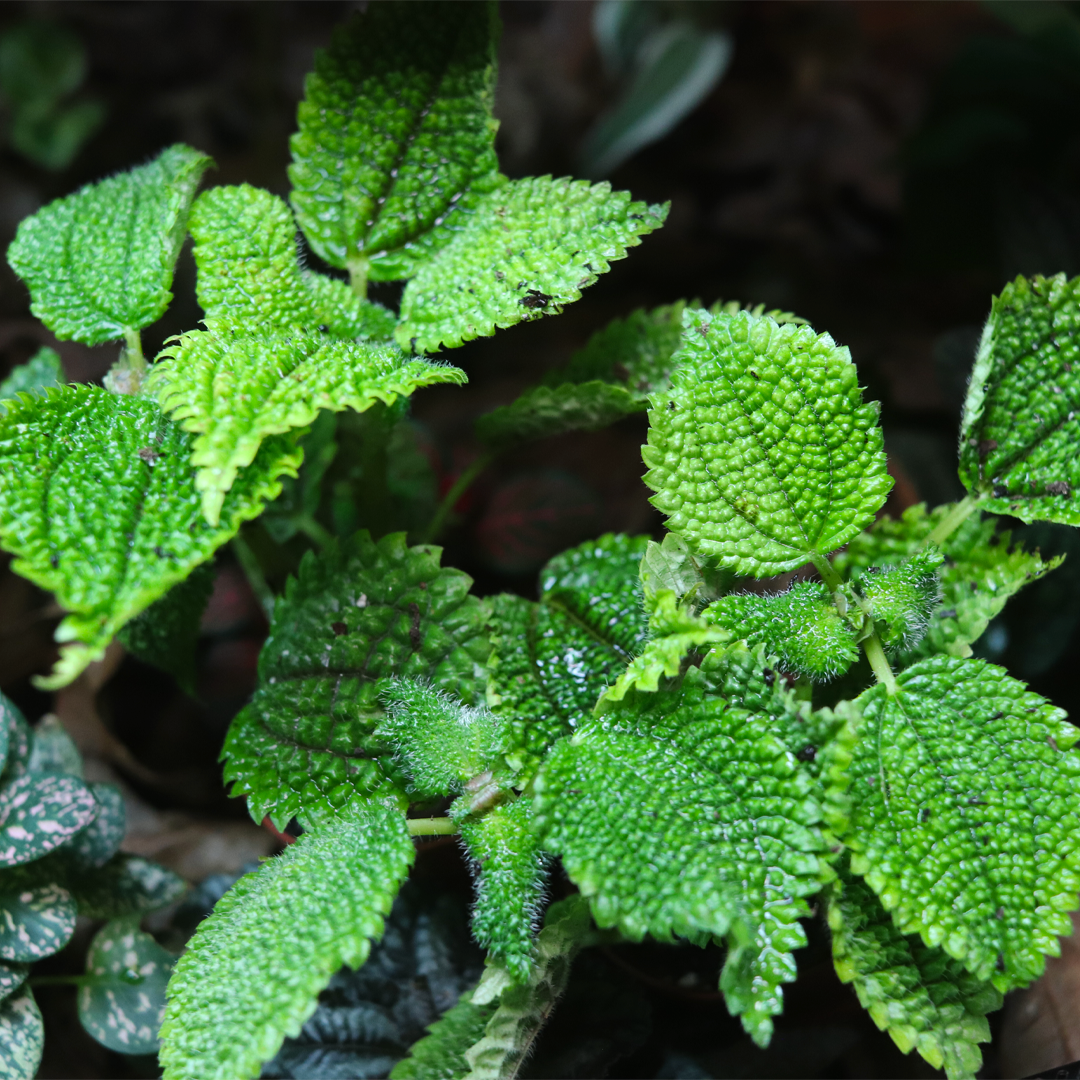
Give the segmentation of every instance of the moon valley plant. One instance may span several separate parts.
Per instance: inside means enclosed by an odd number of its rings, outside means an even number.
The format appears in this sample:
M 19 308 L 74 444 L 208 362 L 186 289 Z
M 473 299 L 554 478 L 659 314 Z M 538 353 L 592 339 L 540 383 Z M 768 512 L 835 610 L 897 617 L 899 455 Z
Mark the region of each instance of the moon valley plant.
M 455 834 L 477 870 L 471 934 L 487 951 L 486 971 L 393 1069 L 393 1077 L 514 1077 L 582 949 L 601 941 L 680 940 L 726 948 L 718 987 L 754 1041 L 767 1046 L 814 909 L 828 924 L 837 972 L 896 1043 L 956 1077 L 973 1076 L 1002 994 L 1035 980 L 1069 928 L 1080 885 L 1079 735 L 1061 711 L 971 649 L 1011 595 L 1057 565 L 1011 545 L 995 514 L 1079 525 L 1080 279 L 1019 278 L 993 299 L 959 432 L 963 502 L 877 518 L 890 488 L 876 406 L 864 402 L 848 350 L 789 313 L 685 302 L 634 313 L 598 332 L 567 368 L 477 423 L 489 456 L 527 440 L 648 412 L 645 480 L 668 525 L 664 540 L 609 534 L 560 554 L 541 571 L 539 600 L 470 594 L 471 579 L 392 528 L 395 466 L 407 452 L 406 399 L 425 386 L 466 381 L 441 350 L 559 311 L 665 219 L 666 209 L 582 180 L 503 177 L 494 152 L 495 12 L 485 4 L 375 4 L 341 28 L 309 76 L 292 145 L 291 202 L 247 185 L 198 190 L 210 161 L 186 145 L 52 203 L 22 223 L 7 258 L 31 291 L 33 312 L 61 338 L 123 345 L 105 386 L 44 386 L 56 373 L 18 372 L 0 422 L 0 540 L 18 572 L 54 594 L 68 614 L 57 631 L 61 658 L 42 686 L 66 685 L 117 636 L 135 653 L 182 676 L 216 551 L 259 515 L 272 536 L 307 536 L 313 545 L 273 607 L 255 694 L 231 725 L 224 751 L 226 778 L 257 820 L 301 824 L 300 840 L 231 887 L 174 965 L 160 1036 L 165 1077 L 254 1077 L 307 1022 L 338 969 L 363 965 L 414 859 L 414 836 Z M 146 363 L 139 334 L 167 309 L 177 253 L 191 234 L 204 320 Z M 66 837 L 93 819 L 93 793 L 77 780 L 26 772 L 20 784 L 68 791 Z M 326 482 L 352 431 L 363 467 L 353 487 Z M 7 1075 L 32 1075 L 36 1060 L 2 1027 Z M 1 1016 L 33 1005 L 17 974 L 0 983 Z M 366 298 L 367 282 L 404 281 L 397 312 Z M 377 502 L 385 511 L 372 530 L 350 531 L 348 510 Z M 548 882 L 557 859 L 578 892 L 548 906 Z M 306 270 L 296 254 L 296 229 L 332 273 Z

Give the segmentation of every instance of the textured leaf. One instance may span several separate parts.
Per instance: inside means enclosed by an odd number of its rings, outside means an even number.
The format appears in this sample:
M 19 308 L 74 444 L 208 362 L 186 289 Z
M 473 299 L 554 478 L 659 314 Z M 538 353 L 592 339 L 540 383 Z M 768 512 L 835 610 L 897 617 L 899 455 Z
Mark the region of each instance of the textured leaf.
M 77 908 L 69 892 L 56 884 L 36 885 L 19 869 L 0 872 L 0 960 L 7 962 L 32 962 L 56 953 L 67 944 L 75 930 Z
M 1053 277 L 1016 278 L 994 298 L 975 361 L 961 425 L 960 476 L 969 491 L 990 496 L 982 503 L 985 509 L 1018 517 L 1025 521 L 1047 520 L 1080 525 L 1080 506 L 1072 495 L 1080 483 L 1080 465 L 1074 450 L 1080 434 L 1080 366 L 1073 368 L 1080 355 L 1077 339 L 1080 324 L 1080 279 L 1066 280 L 1064 273 Z
M 465 1058 L 465 1052 L 482 1039 L 488 1022 L 498 1007 L 493 1001 L 483 1006 L 473 1005 L 470 993 L 465 993 L 459 1001 L 428 1029 L 428 1034 L 412 1046 L 408 1056 L 395 1065 L 389 1074 L 390 1080 L 462 1080 L 471 1069 Z
M 73 777 L 54 773 L 28 773 L 7 784 L 0 792 L 0 866 L 11 867 L 35 860 L 57 848 L 91 822 L 96 812 L 96 805 L 93 794 L 85 784 Z
M 52 349 L 44 345 L 29 361 L 14 368 L 8 376 L 0 384 L 0 416 L 7 410 L 2 403 L 20 393 L 38 394 L 47 388 L 60 386 L 65 379 L 59 355 Z
M 0 1003 L 0 1080 L 31 1080 L 36 1076 L 43 1052 L 44 1027 L 40 1011 L 29 987 L 24 986 Z
M 139 929 L 138 915 L 110 921 L 94 937 L 88 953 L 86 972 L 95 979 L 78 989 L 78 1014 L 84 1028 L 100 1043 L 109 1049 L 125 1054 L 155 1054 L 159 1045 L 158 1032 L 165 1010 L 165 992 L 176 958 L 159 946 L 153 937 Z
M 746 640 L 750 646 L 761 645 L 778 660 L 780 667 L 797 675 L 826 680 L 843 673 L 859 656 L 855 633 L 848 621 L 840 613 L 825 586 L 819 582 L 797 582 L 782 594 L 736 594 L 722 597 L 709 606 L 703 614 L 706 621 L 725 628 L 734 636 Z
M 145 914 L 166 906 L 181 897 L 187 890 L 187 883 L 171 870 L 138 856 L 118 853 L 100 868 L 82 868 L 57 861 L 62 853 L 41 867 L 51 877 L 56 876 L 75 898 L 80 915 L 95 919 L 113 919 L 135 914 Z
M 292 817 L 311 818 L 345 805 L 356 795 L 400 795 L 402 779 L 374 730 L 383 713 L 379 696 L 389 676 L 426 678 L 437 688 L 451 691 L 466 704 L 478 704 L 484 692 L 485 664 L 490 651 L 487 629 L 489 605 L 468 595 L 472 579 L 458 571 L 439 567 L 440 549 L 426 545 L 408 548 L 402 533 L 373 542 L 365 531 L 340 544 L 304 558 L 299 573 L 276 603 L 271 631 L 259 658 L 259 686 L 251 702 L 234 720 L 225 744 L 225 780 L 233 782 L 233 795 L 247 795 L 254 820 L 269 816 L 281 829 Z
M 281 495 L 268 507 L 259 521 L 276 543 L 283 544 L 302 530 L 304 523 L 315 518 L 321 501 L 323 481 L 339 450 L 336 438 L 338 415 L 324 410 L 320 412 L 302 439 L 304 459 L 297 477 L 284 482 Z
M 684 540 L 676 534 L 667 532 L 662 543 L 650 541 L 642 557 L 640 575 L 644 591 L 656 593 L 669 589 L 680 601 L 690 593 L 695 604 L 704 605 L 722 595 L 730 584 L 732 576 L 730 572 L 718 570 L 712 561 L 695 556 Z
M 915 651 L 915 656 L 944 652 L 957 657 L 970 656 L 970 644 L 979 638 L 992 618 L 1002 610 L 1007 600 L 1026 584 L 1039 579 L 1060 564 L 1060 557 L 1044 562 L 1037 553 L 1029 553 L 1018 547 L 1010 548 L 1010 532 L 997 530 L 997 519 L 974 514 L 943 542 L 942 550 L 947 559 L 941 571 L 941 601 L 931 617 L 925 638 Z M 900 520 L 883 516 L 868 530 L 854 537 L 833 563 L 840 572 L 856 577 L 872 566 L 896 566 L 922 548 L 932 530 L 952 508 L 951 503 L 928 512 L 923 503 L 905 510 Z
M 320 330 L 345 338 L 392 337 L 397 318 L 385 307 L 357 297 L 345 283 L 301 268 L 297 255 L 295 220 L 285 202 L 268 191 L 246 185 L 214 187 L 201 195 L 192 208 L 190 227 L 195 243 L 193 252 L 198 270 L 197 295 L 209 329 L 224 335 L 232 332 L 247 335 L 275 330 Z
M 810 780 L 771 731 L 768 717 L 723 700 L 716 682 L 702 669 L 690 669 L 679 691 L 636 695 L 551 750 L 535 782 L 537 823 L 546 849 L 562 856 L 566 871 L 589 901 L 598 926 L 615 926 L 630 939 L 716 936 L 728 938 L 729 954 L 721 982 L 729 1007 L 759 1044 L 766 1043 L 782 1003 L 781 984 L 796 977 L 792 949 L 806 943 L 799 918 L 808 912 L 804 897 L 818 891 L 823 841 L 816 826 L 821 811 L 810 793 Z
M 396 348 L 337 339 L 321 333 L 233 336 L 195 330 L 184 335 L 162 352 L 148 382 L 164 408 L 185 430 L 196 433 L 190 462 L 198 469 L 195 485 L 202 495 L 203 514 L 212 526 L 218 523 L 224 501 L 241 470 L 252 463 L 266 437 L 306 426 L 314 421 L 320 409 L 363 411 L 379 401 L 389 404 L 423 386 L 467 381 L 461 369 L 405 358 Z
M 541 315 L 557 313 L 610 268 L 610 262 L 625 257 L 627 250 L 663 223 L 668 208 L 632 201 L 626 192 L 612 192 L 607 182 L 590 186 L 587 182 L 539 177 L 506 182 L 483 199 L 450 242 L 419 268 L 404 290 L 397 339 L 401 346 L 432 353 L 442 346 L 452 347 Z
M 472 924 L 475 939 L 495 958 L 503 962 L 511 976 L 520 983 L 528 982 L 535 958 L 535 936 L 547 875 L 547 861 L 541 853 L 534 831 L 531 800 L 523 798 L 497 807 L 480 817 L 465 817 L 459 823 L 460 832 L 470 856 L 475 860 L 479 870 Z
M 915 935 L 902 935 L 874 894 L 860 879 L 841 874 L 828 888 L 828 919 L 831 932 L 834 962 L 841 981 L 853 983 L 859 999 L 881 1030 L 886 1030 L 904 1053 L 916 1049 L 934 1069 L 945 1068 L 950 1080 L 974 1076 L 983 1063 L 978 1044 L 992 1038 L 985 1014 L 999 1008 L 1003 997 L 989 982 L 978 979 L 938 948 L 929 948 Z
M 914 555 L 897 566 L 878 571 L 871 570 L 857 583 L 870 614 L 875 621 L 883 646 L 896 650 L 912 649 L 922 639 L 940 599 L 938 572 L 945 558 L 935 546 Z
M 160 1057 L 165 1077 L 256 1077 L 261 1063 L 274 1056 L 286 1035 L 295 1035 L 315 1009 L 317 996 L 344 963 L 357 968 L 367 959 L 372 939 L 380 937 L 385 916 L 415 854 L 402 814 L 379 805 L 355 805 L 314 831 L 305 832 L 293 846 L 238 882 L 202 924 L 178 963 L 170 987 Z
M 431 252 L 462 228 L 477 193 L 490 189 L 497 173 L 492 114 L 497 16 L 493 5 L 474 3 L 376 4 L 335 32 L 329 50 L 317 52 L 314 72 L 308 76 L 298 113 L 299 131 L 291 138 L 293 202 L 299 221 L 314 251 L 333 267 L 352 267 L 378 281 L 409 277 Z
M 44 685 L 54 688 L 69 682 L 92 660 L 99 659 L 115 633 L 208 558 L 280 491 L 280 475 L 297 471 L 298 455 L 290 438 L 268 439 L 255 462 L 241 474 L 226 500 L 217 527 L 208 526 L 200 515 L 194 473 L 188 464 L 191 440 L 147 399 L 112 394 L 95 387 L 79 386 L 51 392 L 42 400 L 19 399 L 0 422 L 0 544 L 17 556 L 12 569 L 52 593 L 69 613 L 56 632 L 62 655 L 54 675 Z
M 1057 935 L 1068 933 L 1080 880 L 1080 822 L 1074 795 L 1080 768 L 1080 753 L 1068 751 L 1080 735 L 1064 718 L 1065 714 L 991 664 L 940 656 L 921 661 L 897 675 L 899 692 L 891 699 L 879 684 L 857 699 L 863 715 L 852 750 L 835 743 L 830 771 L 835 791 L 829 821 L 852 851 L 852 871 L 865 877 L 904 934 L 919 933 L 928 945 L 939 946 L 977 976 L 1003 991 L 1032 981 L 1044 967 L 1044 954 L 1057 952 Z
M 116 853 L 124 837 L 126 829 L 126 812 L 123 797 L 118 787 L 107 783 L 94 783 L 89 785 L 96 804 L 95 815 L 90 823 L 59 849 L 68 858 L 80 868 L 97 869 L 104 866 Z
M 211 562 L 196 567 L 187 578 L 172 587 L 168 592 L 120 630 L 118 637 L 125 648 L 140 660 L 173 675 L 187 693 L 194 696 L 196 650 L 202 616 L 213 589 L 215 571 Z
M 174 265 L 185 235 L 189 206 L 210 159 L 189 147 L 177 143 L 148 164 L 84 187 L 74 194 L 52 202 L 20 224 L 7 254 L 10 265 L 31 290 L 31 311 L 61 339 L 75 339 L 91 345 L 114 340 L 154 323 L 164 312 L 172 298 L 170 290 Z
M 765 576 L 796 568 L 816 553 L 823 555 L 847 542 L 871 520 L 893 484 L 887 473 L 876 405 L 864 405 L 848 350 L 808 328 L 745 313 L 711 317 L 704 311 L 684 312 L 685 333 L 670 391 L 653 397 L 648 446 L 643 449 L 647 484 L 657 492 L 651 502 L 668 515 L 668 526 L 700 553 L 713 556 L 736 572 Z

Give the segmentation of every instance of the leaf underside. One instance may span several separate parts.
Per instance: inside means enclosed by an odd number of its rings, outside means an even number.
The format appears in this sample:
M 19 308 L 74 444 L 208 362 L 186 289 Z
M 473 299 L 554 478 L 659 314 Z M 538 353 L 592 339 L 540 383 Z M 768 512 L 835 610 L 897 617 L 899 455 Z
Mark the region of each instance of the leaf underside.
M 848 350 L 803 325 L 784 324 L 743 312 L 713 316 L 701 310 L 684 312 L 685 333 L 670 391 L 653 396 L 648 446 L 642 452 L 649 470 L 644 480 L 656 492 L 651 501 L 668 516 L 668 526 L 697 550 L 739 573 L 766 576 L 797 568 L 814 553 L 824 555 L 845 543 L 872 519 L 891 487 L 875 405 L 864 405 Z

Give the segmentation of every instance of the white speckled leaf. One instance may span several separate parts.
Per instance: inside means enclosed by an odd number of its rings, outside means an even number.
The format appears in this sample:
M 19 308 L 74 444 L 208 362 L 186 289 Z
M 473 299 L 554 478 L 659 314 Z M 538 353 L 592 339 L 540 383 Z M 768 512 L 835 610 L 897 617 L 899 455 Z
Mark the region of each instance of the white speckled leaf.
M 0 866 L 14 866 L 32 861 L 54 850 L 91 822 L 97 811 L 97 805 L 90 789 L 75 777 L 54 773 L 29 773 L 15 780 L 0 791 Z
M 74 931 L 77 912 L 76 904 L 68 891 L 55 883 L 31 887 L 19 880 L 20 874 L 6 874 L 0 884 L 0 959 L 5 961 L 28 962 L 35 961 L 58 952 L 68 942 Z
M 8 997 L 13 993 L 24 983 L 29 971 L 29 966 L 24 964 L 14 964 L 0 963 L 0 1001 Z
M 101 868 L 81 871 L 73 870 L 66 875 L 64 881 L 75 897 L 80 914 L 91 918 L 112 919 L 134 914 L 141 914 L 156 910 L 179 898 L 187 889 L 186 882 L 171 870 L 138 856 L 119 853 Z
M 0 1004 L 0 1080 L 33 1080 L 41 1060 L 44 1037 L 44 1029 L 41 1015 L 30 988 L 25 986 Z
M 126 829 L 126 813 L 123 798 L 118 788 L 110 784 L 95 783 L 90 785 L 96 804 L 96 813 L 90 824 L 62 846 L 61 851 L 71 859 L 75 865 L 88 869 L 100 868 L 108 862 L 118 850 Z
M 87 960 L 87 974 L 95 976 L 94 983 L 80 987 L 78 994 L 78 1012 L 83 1026 L 96 1040 L 111 1050 L 126 1054 L 154 1054 L 159 1046 L 158 1034 L 165 1007 L 165 990 L 176 958 L 158 945 L 154 938 L 139 929 L 139 916 L 134 915 L 107 923 L 92 941 Z

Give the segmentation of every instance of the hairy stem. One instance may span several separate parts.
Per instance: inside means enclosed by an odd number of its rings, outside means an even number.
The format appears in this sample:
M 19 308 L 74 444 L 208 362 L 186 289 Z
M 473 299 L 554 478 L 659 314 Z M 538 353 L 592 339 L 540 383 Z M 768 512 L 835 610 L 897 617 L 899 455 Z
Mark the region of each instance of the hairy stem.
M 842 586 L 843 582 L 842 578 L 829 561 L 828 557 L 817 552 L 813 552 L 810 556 L 811 561 L 829 590 L 834 593 Z
M 862 647 L 878 682 L 884 684 L 890 697 L 895 696 L 898 688 L 895 677 L 886 657 L 880 640 L 877 633 L 873 633 L 862 641 Z
M 960 527 L 975 510 L 984 496 L 980 495 L 969 495 L 959 502 L 953 508 L 933 530 L 927 538 L 927 542 L 940 546 L 956 529 Z
M 472 462 L 459 476 L 442 500 L 423 535 L 423 542 L 432 542 L 437 539 L 450 513 L 465 492 L 493 459 L 494 455 L 490 453 L 484 453 Z
M 248 581 L 268 620 L 272 620 L 275 600 L 274 594 L 270 588 L 258 559 L 251 547 L 241 536 L 237 534 L 231 542 L 234 553 Z
M 123 356 L 131 370 L 141 373 L 147 371 L 147 364 L 142 350 L 141 337 L 138 330 L 132 329 L 125 329 L 124 333 L 125 339 L 125 347 Z
M 410 835 L 419 836 L 455 835 L 458 831 L 458 825 L 449 817 L 433 817 L 429 818 L 417 818 L 407 819 L 407 825 Z
M 358 254 L 347 261 L 347 267 L 349 274 L 351 288 L 354 294 L 361 299 L 367 299 L 367 291 L 369 264 L 368 258 Z

